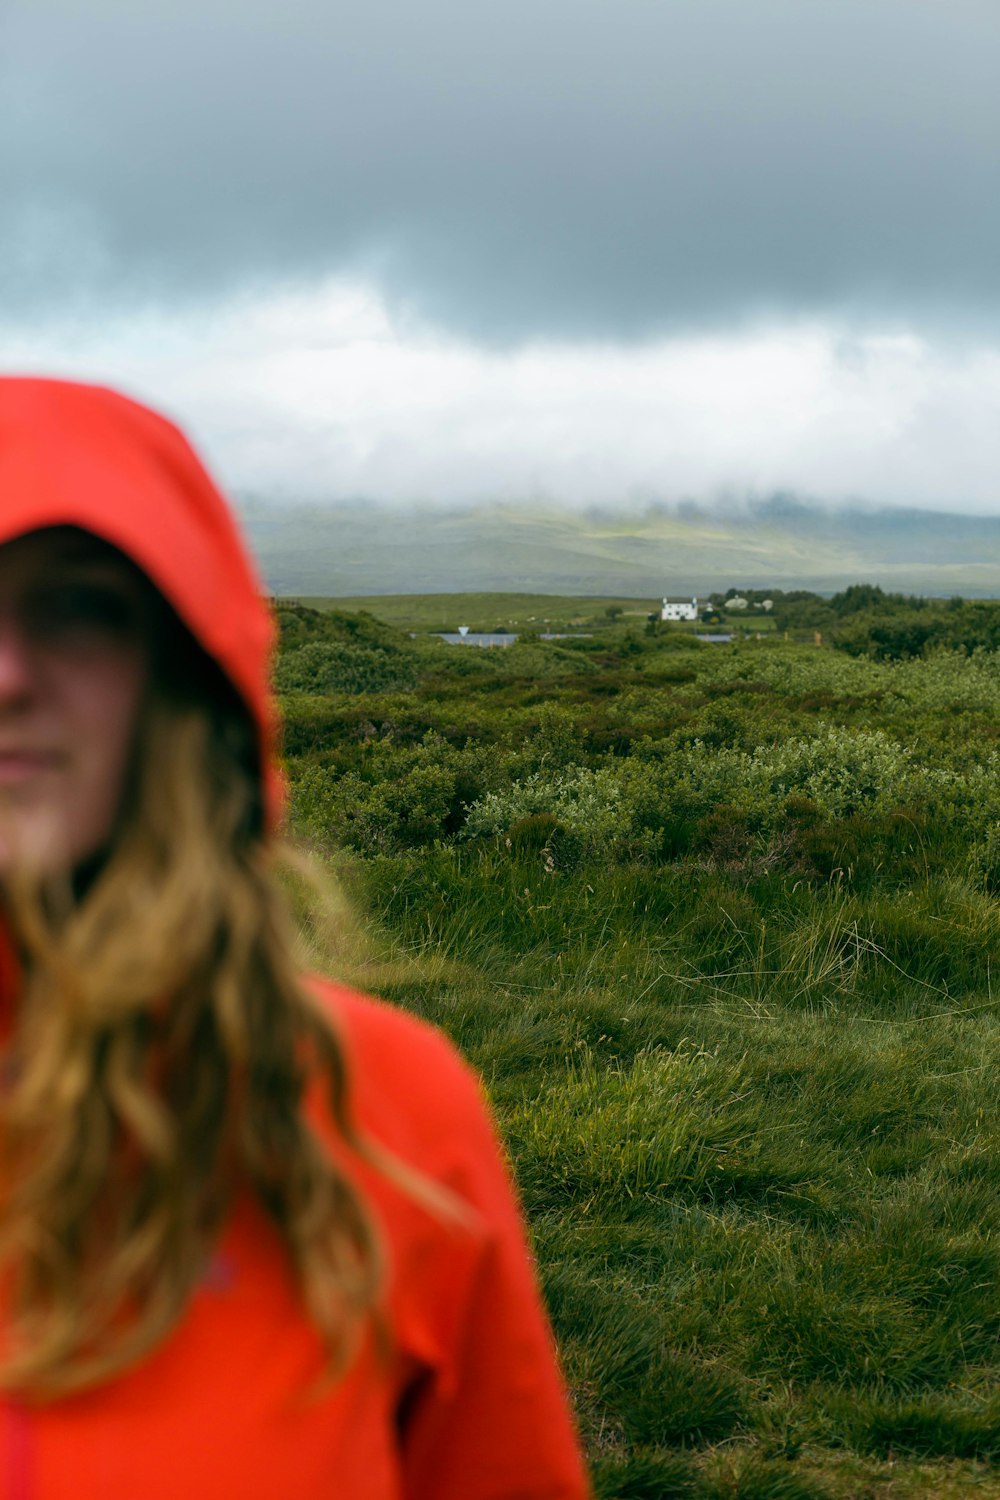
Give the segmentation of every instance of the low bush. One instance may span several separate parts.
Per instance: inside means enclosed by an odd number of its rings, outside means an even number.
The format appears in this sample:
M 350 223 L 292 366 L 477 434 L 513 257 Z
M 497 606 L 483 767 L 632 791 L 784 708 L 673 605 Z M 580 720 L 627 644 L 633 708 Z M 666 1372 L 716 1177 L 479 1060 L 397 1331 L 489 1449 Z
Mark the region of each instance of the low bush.
M 313 641 L 284 653 L 276 666 L 275 681 L 279 693 L 353 694 L 410 690 L 415 686 L 416 677 L 413 664 L 400 654 L 383 648 L 345 642 L 328 642 Z

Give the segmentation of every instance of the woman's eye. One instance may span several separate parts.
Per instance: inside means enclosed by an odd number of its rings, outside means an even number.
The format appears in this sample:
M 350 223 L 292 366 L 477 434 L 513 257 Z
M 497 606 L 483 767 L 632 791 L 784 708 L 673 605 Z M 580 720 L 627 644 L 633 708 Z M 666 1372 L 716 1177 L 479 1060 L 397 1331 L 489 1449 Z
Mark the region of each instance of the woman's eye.
M 136 627 L 136 610 L 132 599 L 122 591 L 110 585 L 81 583 L 54 586 L 39 592 L 29 603 L 28 622 L 32 634 L 41 639 L 62 638 L 66 636 L 99 634 L 114 637 L 126 635 Z

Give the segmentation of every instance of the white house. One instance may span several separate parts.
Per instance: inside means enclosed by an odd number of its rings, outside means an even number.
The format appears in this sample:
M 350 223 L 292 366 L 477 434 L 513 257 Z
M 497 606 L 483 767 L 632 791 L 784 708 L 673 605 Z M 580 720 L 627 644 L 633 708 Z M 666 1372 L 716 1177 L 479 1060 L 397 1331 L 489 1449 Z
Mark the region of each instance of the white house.
M 675 596 L 668 596 L 663 598 L 661 614 L 661 621 L 697 621 L 699 608 L 697 597 L 686 598 Z

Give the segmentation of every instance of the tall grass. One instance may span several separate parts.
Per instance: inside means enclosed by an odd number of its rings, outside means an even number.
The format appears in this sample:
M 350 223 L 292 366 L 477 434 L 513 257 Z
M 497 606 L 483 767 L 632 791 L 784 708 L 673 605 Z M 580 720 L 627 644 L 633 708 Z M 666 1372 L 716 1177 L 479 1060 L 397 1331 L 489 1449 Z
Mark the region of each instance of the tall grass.
M 382 990 L 447 1029 L 485 1076 L 515 1167 L 582 1428 L 592 1453 L 599 1496 L 859 1494 L 816 1457 L 850 1451 L 873 1466 L 939 1459 L 975 1465 L 994 1461 L 1000 1326 L 1000 1126 L 991 1104 L 1000 1026 L 982 951 L 994 941 L 992 907 L 975 888 L 959 885 L 864 901 L 835 886 L 819 901 L 704 877 L 694 890 L 653 888 L 647 869 L 582 870 L 556 881 L 530 855 L 438 850 L 407 871 L 391 858 L 354 868 L 355 891 L 374 916 Z

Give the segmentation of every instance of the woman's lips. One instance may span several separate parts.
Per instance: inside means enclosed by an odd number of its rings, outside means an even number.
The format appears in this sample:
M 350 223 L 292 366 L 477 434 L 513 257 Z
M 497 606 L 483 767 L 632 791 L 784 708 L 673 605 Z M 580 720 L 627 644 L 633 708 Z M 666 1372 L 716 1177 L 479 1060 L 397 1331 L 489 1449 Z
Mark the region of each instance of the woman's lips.
M 0 750 L 0 786 L 17 784 L 29 780 L 58 768 L 61 758 L 53 752 L 25 750 Z

